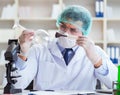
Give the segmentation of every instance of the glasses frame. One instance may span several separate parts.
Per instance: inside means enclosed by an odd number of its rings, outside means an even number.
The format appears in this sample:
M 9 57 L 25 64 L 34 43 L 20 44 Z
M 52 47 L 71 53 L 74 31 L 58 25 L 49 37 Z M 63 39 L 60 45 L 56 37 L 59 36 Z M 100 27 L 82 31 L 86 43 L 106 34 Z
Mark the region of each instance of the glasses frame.
M 71 34 L 76 33 L 80 33 L 81 32 L 80 29 L 74 26 L 73 25 L 74 28 L 69 27 L 72 26 L 71 24 L 67 25 L 67 23 L 65 23 L 61 22 L 59 27 L 61 31 L 62 30 L 64 32 L 68 31 L 68 29 Z

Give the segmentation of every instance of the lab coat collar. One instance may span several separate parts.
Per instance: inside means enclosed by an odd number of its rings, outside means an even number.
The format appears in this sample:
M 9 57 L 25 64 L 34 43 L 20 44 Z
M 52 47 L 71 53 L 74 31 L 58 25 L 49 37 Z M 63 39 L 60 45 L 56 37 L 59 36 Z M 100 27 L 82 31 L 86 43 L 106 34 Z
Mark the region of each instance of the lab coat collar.
M 75 54 L 68 65 L 69 66 L 66 66 L 63 56 L 60 50 L 59 49 L 58 44 L 57 46 L 57 41 L 53 41 L 53 42 L 48 44 L 48 47 L 52 55 L 56 56 L 57 58 L 61 58 L 59 59 L 63 62 L 59 62 L 58 64 L 65 68 L 67 68 L 72 67 L 70 66 L 78 61 L 78 60 L 83 59 L 83 58 L 85 55 L 85 50 L 82 48 L 84 47 L 78 46 L 75 52 Z M 61 60 L 61 59 L 62 59 L 63 60 Z
M 48 47 L 52 54 L 54 54 L 56 56 L 62 57 L 62 55 L 56 43 L 56 41 L 52 41 L 54 42 L 50 42 L 48 45 Z
M 84 51 L 83 47 L 79 46 L 78 47 L 76 50 L 74 55 L 69 64 L 70 65 L 77 62 L 78 60 L 83 59 L 84 56 L 85 58 L 85 49 Z
M 58 64 L 65 68 L 66 66 L 63 56 L 56 42 L 56 40 L 54 41 L 49 43 L 48 46 L 49 49 L 51 54 L 56 57 L 58 57 L 56 58 L 60 60 L 60 62 Z M 54 59 L 54 60 L 58 61 L 55 59 Z M 57 62 L 56 61 L 56 63 L 57 63 Z

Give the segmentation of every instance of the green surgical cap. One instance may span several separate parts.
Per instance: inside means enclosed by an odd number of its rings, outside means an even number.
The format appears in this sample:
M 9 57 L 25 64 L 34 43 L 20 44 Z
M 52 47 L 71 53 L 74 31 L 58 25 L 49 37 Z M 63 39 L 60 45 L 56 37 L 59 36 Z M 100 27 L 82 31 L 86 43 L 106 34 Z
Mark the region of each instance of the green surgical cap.
M 92 23 L 92 18 L 90 12 L 85 8 L 81 6 L 76 5 L 73 5 L 66 7 L 58 17 L 56 24 L 58 28 L 61 22 L 62 22 L 71 24 L 76 26 L 82 31 L 84 35 L 87 35 L 90 31 Z

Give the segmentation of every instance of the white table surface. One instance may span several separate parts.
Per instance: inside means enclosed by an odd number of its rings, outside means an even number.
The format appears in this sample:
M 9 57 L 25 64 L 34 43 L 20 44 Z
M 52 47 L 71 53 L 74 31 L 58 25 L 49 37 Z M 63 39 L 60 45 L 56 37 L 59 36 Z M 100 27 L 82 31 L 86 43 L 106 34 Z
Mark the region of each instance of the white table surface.
M 30 92 L 25 90 L 24 92 L 23 90 L 23 93 L 14 94 L 15 95 L 27 95 L 31 94 L 36 95 L 78 95 L 78 93 L 81 95 L 89 95 L 89 94 L 83 94 L 84 93 L 88 93 L 86 92 L 90 93 L 90 91 L 53 91 L 55 92 L 51 91 L 38 91 Z M 90 94 L 90 95 L 113 95 L 111 94 L 97 93 L 92 93 L 94 94 Z M 0 90 L 0 95 L 4 95 L 3 92 L 3 90 Z M 12 94 L 12 95 L 13 95 L 13 94 Z

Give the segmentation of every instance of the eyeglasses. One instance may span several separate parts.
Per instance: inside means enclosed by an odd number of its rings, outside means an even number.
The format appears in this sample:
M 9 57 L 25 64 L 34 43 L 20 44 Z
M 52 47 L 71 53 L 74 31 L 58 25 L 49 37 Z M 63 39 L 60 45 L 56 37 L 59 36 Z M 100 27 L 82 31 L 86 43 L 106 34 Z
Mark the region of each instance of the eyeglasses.
M 68 31 L 68 29 L 71 34 L 75 33 L 79 33 L 80 31 L 80 29 L 79 29 L 74 26 L 70 24 L 62 23 L 60 23 L 60 30 L 62 30 L 64 32 Z

